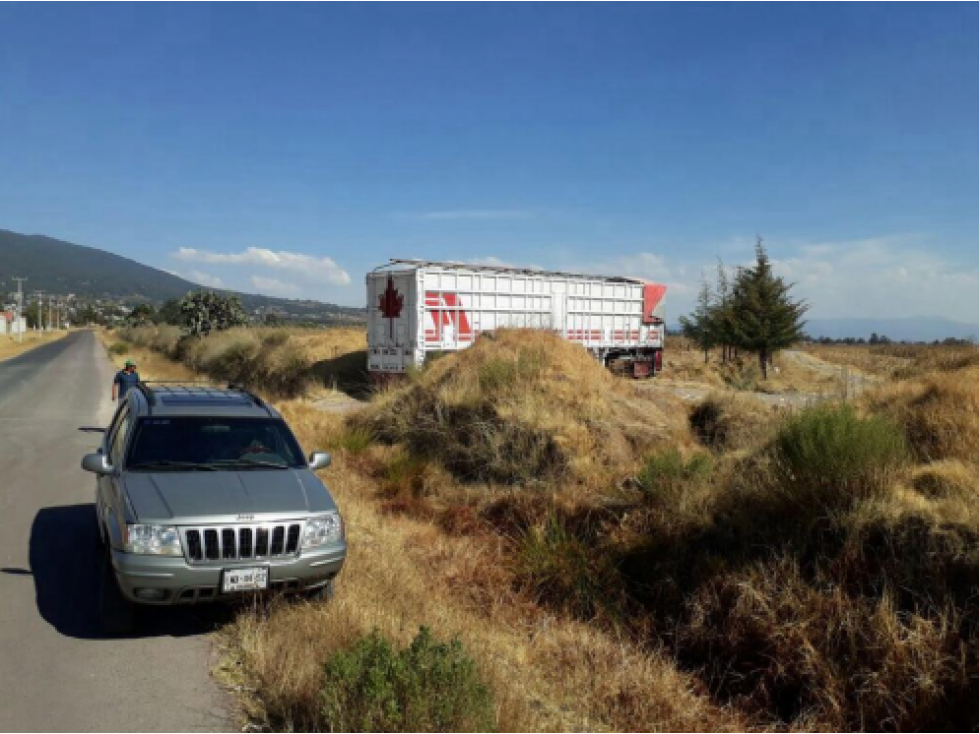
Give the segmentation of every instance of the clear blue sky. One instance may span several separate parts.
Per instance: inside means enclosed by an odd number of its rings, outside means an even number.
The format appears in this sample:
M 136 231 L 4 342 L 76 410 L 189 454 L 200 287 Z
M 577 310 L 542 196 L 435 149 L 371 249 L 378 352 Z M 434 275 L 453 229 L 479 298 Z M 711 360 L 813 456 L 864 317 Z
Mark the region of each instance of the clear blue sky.
M 702 268 L 749 259 L 754 234 L 763 233 L 775 259 L 820 316 L 933 314 L 979 320 L 979 8 L 975 5 L 422 5 L 22 5 L 0 7 L 0 227 L 101 247 L 199 280 L 249 290 L 362 304 L 364 271 L 395 256 L 488 261 L 640 275 L 671 284 L 670 318 L 688 307 Z

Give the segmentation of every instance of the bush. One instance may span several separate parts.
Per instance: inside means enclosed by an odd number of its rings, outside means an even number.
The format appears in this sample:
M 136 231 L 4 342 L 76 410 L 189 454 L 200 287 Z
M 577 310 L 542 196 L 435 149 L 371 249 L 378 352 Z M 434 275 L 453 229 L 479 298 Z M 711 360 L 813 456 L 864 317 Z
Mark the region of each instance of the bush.
M 368 449 L 374 442 L 374 436 L 370 431 L 362 427 L 352 426 L 343 429 L 336 438 L 330 442 L 330 447 L 343 450 L 354 455 L 362 453 Z
M 565 610 L 577 618 L 587 619 L 602 616 L 615 619 L 618 615 L 620 600 L 618 574 L 608 549 L 599 547 L 597 526 L 590 517 L 581 517 L 575 522 L 554 512 L 542 523 L 524 529 L 519 543 L 516 574 L 518 579 L 537 596 L 538 600 Z
M 129 345 L 123 342 L 116 342 L 111 345 L 108 349 L 110 354 L 120 356 L 128 354 L 130 351 Z
M 652 446 L 667 441 L 675 416 L 638 392 L 631 384 L 615 378 L 581 347 L 542 330 L 498 330 L 492 339 L 481 337 L 472 347 L 433 361 L 405 382 L 380 392 L 366 409 L 350 419 L 353 424 L 366 428 L 382 442 L 402 445 L 408 452 L 437 463 L 463 481 L 537 485 L 555 481 L 605 486 L 611 477 L 633 474 L 636 458 Z
M 979 465 L 979 373 L 979 369 L 971 368 L 955 373 L 935 373 L 916 383 L 899 383 L 886 386 L 871 396 L 872 407 L 890 416 L 905 429 L 911 448 L 921 461 L 936 461 L 953 458 Z
M 900 612 L 889 597 L 875 598 L 847 594 L 836 584 L 807 584 L 792 560 L 779 559 L 712 579 L 689 600 L 693 612 L 687 623 L 677 628 L 679 655 L 687 664 L 702 670 L 723 699 L 737 702 L 751 711 L 801 725 L 803 729 L 821 728 L 838 731 L 869 730 L 901 731 L 972 730 L 976 722 L 974 707 L 955 704 L 975 696 L 976 683 L 967 672 L 972 664 L 953 609 L 936 609 L 927 614 Z
M 851 405 L 832 405 L 824 404 L 803 411 L 787 420 L 778 430 L 773 445 L 773 454 L 778 491 L 802 505 L 817 506 L 824 510 L 846 510 L 859 501 L 879 494 L 888 488 L 896 473 L 908 460 L 907 444 L 902 431 L 887 418 L 878 416 L 859 417 Z
M 495 730 L 494 703 L 491 691 L 481 680 L 474 662 L 464 651 L 458 639 L 444 644 L 435 641 L 427 628 L 422 627 L 409 647 L 399 650 L 377 632 L 360 639 L 348 650 L 336 653 L 325 665 L 321 697 L 323 718 L 331 731 L 432 732 L 474 732 Z
M 169 326 L 127 328 L 121 335 L 129 342 L 158 352 L 215 381 L 232 383 L 280 397 L 295 397 L 303 393 L 312 379 L 312 362 L 300 346 L 291 341 L 289 331 L 239 328 L 213 333 L 208 337 L 188 336 L 177 327 Z
M 694 454 L 689 460 L 685 460 L 679 451 L 674 448 L 649 456 L 637 478 L 637 484 L 647 504 L 675 506 L 682 501 L 681 495 L 693 485 L 700 484 L 709 477 L 712 467 L 711 458 L 703 453 Z
M 767 410 L 754 400 L 717 395 L 710 395 L 692 408 L 689 418 L 689 424 L 698 440 L 704 445 L 716 451 L 744 449 L 756 445 L 765 440 L 772 424 L 771 411 Z

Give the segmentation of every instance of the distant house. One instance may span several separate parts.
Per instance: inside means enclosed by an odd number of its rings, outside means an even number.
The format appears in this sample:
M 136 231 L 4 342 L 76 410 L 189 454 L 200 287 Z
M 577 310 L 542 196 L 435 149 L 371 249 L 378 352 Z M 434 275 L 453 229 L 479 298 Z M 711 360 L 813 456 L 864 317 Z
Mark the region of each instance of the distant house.
M 26 318 L 22 317 L 17 321 L 15 312 L 11 310 L 4 310 L 0 312 L 0 334 L 8 334 L 17 333 L 20 331 L 26 331 Z

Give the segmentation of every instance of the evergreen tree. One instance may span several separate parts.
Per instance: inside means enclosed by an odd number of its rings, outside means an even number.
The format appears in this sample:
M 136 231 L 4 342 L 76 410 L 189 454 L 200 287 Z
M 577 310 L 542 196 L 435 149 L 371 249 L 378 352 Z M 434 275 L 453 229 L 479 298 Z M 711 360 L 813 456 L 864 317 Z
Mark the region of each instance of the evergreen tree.
M 180 306 L 184 321 L 191 334 L 195 336 L 205 336 L 213 330 L 223 330 L 238 326 L 248 325 L 248 318 L 237 296 L 225 296 L 209 291 L 190 292 L 182 299 Z
M 736 342 L 736 315 L 734 311 L 733 292 L 729 274 L 722 261 L 719 258 L 717 268 L 717 283 L 715 293 L 715 302 L 712 317 L 712 321 L 717 343 L 722 346 L 722 362 L 726 363 L 730 359 L 734 357 L 734 350 Z
M 155 322 L 179 326 L 186 326 L 184 315 L 181 310 L 181 302 L 176 299 L 170 299 L 163 303 L 157 312 Z
M 682 333 L 704 351 L 705 363 L 709 361 L 709 351 L 715 344 L 714 301 L 710 286 L 705 277 L 702 277 L 702 284 L 695 311 L 689 317 L 681 316 L 679 320 L 682 328 Z
M 760 237 L 756 246 L 756 263 L 751 267 L 740 270 L 735 280 L 734 291 L 734 306 L 737 345 L 757 353 L 763 379 L 767 379 L 769 366 L 775 352 L 788 347 L 804 338 L 802 317 L 809 306 L 803 302 L 793 300 L 789 293 L 792 286 L 773 273 L 771 263 Z
M 128 324 L 132 326 L 143 326 L 152 321 L 155 316 L 155 312 L 151 304 L 145 303 L 139 303 L 132 309 L 126 319 Z

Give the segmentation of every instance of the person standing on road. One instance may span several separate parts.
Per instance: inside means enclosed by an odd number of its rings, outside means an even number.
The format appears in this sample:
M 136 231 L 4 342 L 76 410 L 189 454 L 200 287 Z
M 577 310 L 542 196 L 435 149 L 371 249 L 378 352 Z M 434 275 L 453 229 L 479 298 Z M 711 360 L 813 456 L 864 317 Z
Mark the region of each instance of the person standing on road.
M 135 387 L 140 381 L 140 377 L 136 369 L 136 364 L 131 360 L 127 360 L 125 364 L 124 369 L 119 371 L 115 376 L 112 389 L 112 401 L 124 399 L 129 390 Z

